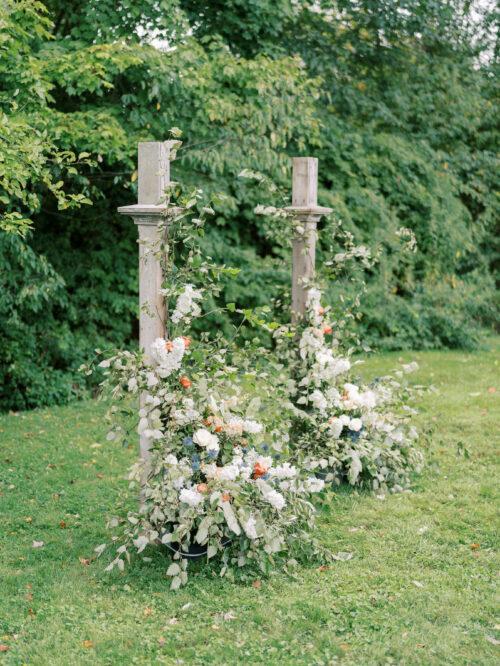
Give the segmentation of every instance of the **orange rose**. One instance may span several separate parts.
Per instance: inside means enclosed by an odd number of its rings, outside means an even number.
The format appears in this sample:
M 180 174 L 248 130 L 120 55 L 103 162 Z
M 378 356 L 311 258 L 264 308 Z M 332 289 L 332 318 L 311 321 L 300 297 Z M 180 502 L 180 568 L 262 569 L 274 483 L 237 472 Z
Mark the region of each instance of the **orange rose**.
M 322 328 L 324 334 L 331 334 L 333 331 L 332 327 L 329 325 L 327 325 Z
M 325 311 L 325 309 L 321 306 L 319 306 L 317 310 L 317 312 L 319 315 L 323 315 Z
M 165 343 L 165 347 L 169 352 L 173 350 L 173 343 L 170 341 L 166 341 Z
M 201 483 L 197 485 L 197 491 L 200 493 L 204 493 L 208 492 L 208 487 L 206 483 Z
M 221 497 L 222 497 L 222 501 L 227 502 L 228 500 L 229 502 L 231 498 L 229 493 L 225 492 L 226 493 L 223 493 Z
M 214 429 L 215 432 L 218 433 L 222 431 L 223 430 L 223 426 L 221 425 L 217 425 Z
M 191 386 L 191 382 L 188 377 L 184 376 L 182 377 L 181 377 L 179 381 L 183 388 L 187 389 L 188 388 Z
M 183 339 L 185 349 L 188 349 L 191 343 L 191 339 L 189 337 L 183 336 L 182 337 L 182 341 Z
M 253 475 L 255 479 L 259 478 L 263 476 L 268 472 L 267 468 L 262 465 L 258 462 L 256 462 L 254 466 L 254 468 Z

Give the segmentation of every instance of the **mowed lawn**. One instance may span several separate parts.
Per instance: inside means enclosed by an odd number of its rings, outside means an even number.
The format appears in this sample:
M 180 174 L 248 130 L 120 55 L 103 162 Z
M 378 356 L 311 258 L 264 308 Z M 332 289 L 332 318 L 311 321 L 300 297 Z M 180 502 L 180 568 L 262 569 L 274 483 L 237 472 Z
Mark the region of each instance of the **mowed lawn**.
M 421 400 L 419 422 L 435 426 L 426 472 L 416 481 L 413 493 L 379 498 L 343 489 L 331 497 L 321 512 L 321 540 L 333 550 L 354 553 L 351 561 L 339 561 L 330 567 L 300 566 L 294 578 L 281 573 L 257 583 L 234 584 L 211 573 L 207 566 L 198 567 L 186 588 L 173 594 L 164 575 L 167 560 L 162 552 L 152 550 L 150 564 L 137 559 L 125 573 L 105 574 L 103 560 L 94 561 L 93 548 L 107 539 L 104 520 L 127 488 L 122 476 L 135 453 L 105 442 L 104 405 L 94 402 L 0 417 L 0 644 L 0 663 L 21 665 L 150 664 L 496 664 L 500 662 L 499 617 L 495 617 L 496 541 L 497 537 L 495 448 L 499 439 L 499 341 L 490 341 L 488 351 L 471 354 L 457 352 L 384 355 L 368 363 L 365 372 L 374 374 L 393 367 L 397 358 L 417 359 L 422 367 L 415 379 L 435 385 L 437 391 Z M 44 541 L 42 548 L 32 548 L 33 541 Z

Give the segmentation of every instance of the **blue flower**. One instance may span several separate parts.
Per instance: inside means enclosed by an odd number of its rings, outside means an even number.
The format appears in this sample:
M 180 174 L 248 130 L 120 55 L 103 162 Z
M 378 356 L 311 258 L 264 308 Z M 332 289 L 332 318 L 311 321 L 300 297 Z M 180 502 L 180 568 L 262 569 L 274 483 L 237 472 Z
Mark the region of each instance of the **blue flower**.
M 350 430 L 349 429 L 348 436 L 352 442 L 356 442 L 358 441 L 360 437 L 362 432 L 362 427 L 359 431 Z
M 281 455 L 277 453 L 278 454 L 274 454 L 273 458 L 276 460 L 280 460 L 281 459 Z
M 264 480 L 268 480 L 270 478 L 270 474 L 268 473 L 264 475 L 261 478 Z
M 192 457 L 192 464 L 191 466 L 194 472 L 200 469 L 200 459 L 198 454 L 194 454 Z
M 262 446 L 262 450 L 264 451 L 268 451 L 269 450 L 269 446 L 267 444 L 263 444 Z
M 208 458 L 212 459 L 216 459 L 219 453 L 213 450 L 209 450 L 208 453 Z
M 189 447 L 193 446 L 193 439 L 190 437 L 188 436 L 184 438 L 182 442 L 185 447 Z

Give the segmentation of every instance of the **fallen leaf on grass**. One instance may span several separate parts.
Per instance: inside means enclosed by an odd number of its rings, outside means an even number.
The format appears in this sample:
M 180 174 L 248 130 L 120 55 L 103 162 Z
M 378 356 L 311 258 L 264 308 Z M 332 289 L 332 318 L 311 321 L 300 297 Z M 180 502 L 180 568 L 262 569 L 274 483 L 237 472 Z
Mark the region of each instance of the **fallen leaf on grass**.
M 154 610 L 150 607 L 146 607 L 143 612 L 144 617 L 148 617 L 152 615 L 153 611 Z
M 424 586 L 424 584 L 418 581 L 414 580 L 415 581 L 412 581 L 415 586 L 419 588 L 423 588 Z
M 322 565 L 318 567 L 318 571 L 322 572 L 325 571 L 329 570 L 330 567 L 326 565 Z
M 4 644 L 0 644 L 0 652 L 6 652 L 10 649 L 9 646 L 8 646 Z
M 496 646 L 500 645 L 500 641 L 491 636 L 486 635 L 488 636 L 485 637 L 487 641 Z
M 236 615 L 234 615 L 230 610 L 229 612 L 221 613 L 216 614 L 215 617 L 216 621 L 223 621 L 225 622 L 230 621 L 236 619 Z
M 496 388 L 494 387 L 489 387 L 488 389 L 488 393 L 492 394 L 496 392 Z
M 181 611 L 187 611 L 192 605 L 192 603 L 190 602 L 188 602 L 181 607 Z
M 260 589 L 262 585 L 261 581 L 260 580 L 256 580 L 252 582 L 252 586 L 256 589 Z
M 32 519 L 33 520 L 31 516 L 28 516 L 24 518 L 25 522 L 28 523 L 32 523 Z
M 82 565 L 86 566 L 90 565 L 90 560 L 89 558 L 79 557 L 79 561 Z
M 421 643 L 416 644 L 416 647 L 419 648 L 424 648 L 425 646 L 425 644 Z
M 343 561 L 347 561 L 353 558 L 353 553 L 349 552 L 342 552 L 342 551 L 332 555 L 332 556 L 334 560 Z
M 158 644 L 161 648 L 162 647 L 165 645 L 166 641 L 167 640 L 163 637 L 159 637 L 158 640 Z
M 480 546 L 480 544 L 478 543 L 473 543 L 470 545 L 470 549 L 474 551 L 479 550 Z
M 173 617 L 169 619 L 168 624 L 171 625 L 175 625 L 179 623 L 179 620 L 175 617 Z
M 45 545 L 43 541 L 38 541 L 34 540 L 32 543 L 32 547 L 35 548 L 41 548 Z
M 61 520 L 59 524 L 59 526 L 61 529 L 65 529 L 67 526 L 66 522 L 63 520 Z
M 90 640 L 84 640 L 82 643 L 82 645 L 83 647 L 88 649 L 93 647 L 94 645 L 92 641 Z

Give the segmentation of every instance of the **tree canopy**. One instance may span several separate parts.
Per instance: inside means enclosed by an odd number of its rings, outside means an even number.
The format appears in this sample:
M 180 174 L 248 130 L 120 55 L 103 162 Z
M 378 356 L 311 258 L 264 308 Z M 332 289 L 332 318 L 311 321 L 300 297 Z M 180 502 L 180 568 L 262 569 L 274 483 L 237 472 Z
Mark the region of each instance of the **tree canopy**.
M 335 218 L 359 240 L 381 248 L 380 266 L 366 274 L 367 291 L 361 328 L 369 343 L 387 348 L 475 346 L 482 327 L 493 323 L 494 224 L 498 217 L 498 180 L 496 111 L 498 54 L 495 6 L 465 1 L 390 0 L 276 0 L 200 2 L 196 0 L 87 0 L 63 1 L 4 0 L 0 8 L 0 245 L 2 266 L 0 312 L 2 348 L 0 371 L 1 407 L 19 408 L 64 401 L 85 389 L 76 369 L 97 346 L 130 344 L 136 336 L 137 286 L 136 230 L 131 222 L 116 215 L 116 206 L 135 201 L 137 141 L 163 139 L 171 126 L 182 128 L 186 144 L 173 168 L 174 178 L 224 194 L 206 243 L 214 257 L 243 268 L 240 279 L 226 287 L 226 301 L 262 305 L 286 293 L 289 268 L 285 253 L 266 234 L 269 223 L 252 212 L 265 194 L 237 177 L 243 167 L 261 171 L 283 187 L 290 187 L 290 155 L 309 154 L 320 157 L 321 203 L 333 207 Z M 410 258 L 397 253 L 397 230 L 407 226 L 415 233 L 420 251 Z M 333 301 L 351 288 L 349 281 L 329 285 Z M 328 225 L 321 236 L 328 242 Z

